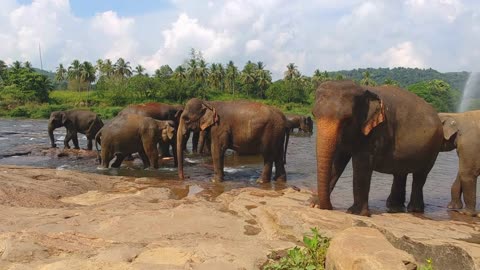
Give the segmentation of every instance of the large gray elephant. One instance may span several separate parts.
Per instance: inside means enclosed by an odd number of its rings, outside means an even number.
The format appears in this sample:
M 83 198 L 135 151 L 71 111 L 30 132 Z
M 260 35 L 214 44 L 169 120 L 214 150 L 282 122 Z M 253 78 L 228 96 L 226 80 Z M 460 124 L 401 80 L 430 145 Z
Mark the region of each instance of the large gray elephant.
M 313 121 L 311 117 L 309 116 L 300 115 L 296 114 L 288 114 L 286 115 L 287 121 L 287 125 L 291 132 L 296 128 L 298 128 L 300 132 L 301 131 L 307 133 L 312 133 L 313 131 Z
M 96 134 L 104 125 L 98 115 L 93 112 L 85 110 L 68 110 L 66 111 L 56 111 L 51 113 L 48 124 L 48 132 L 51 143 L 51 147 L 56 147 L 53 131 L 57 128 L 64 127 L 68 130 L 64 140 L 64 148 L 70 149 L 69 142 L 72 139 L 75 149 L 80 149 L 78 141 L 77 132 L 86 135 L 88 141 L 87 148 L 88 150 L 92 150 L 93 143 L 92 142 Z
M 258 182 L 269 182 L 272 175 L 272 167 L 275 162 L 275 180 L 286 180 L 283 154 L 286 149 L 285 138 L 288 134 L 286 126 L 286 118 L 280 110 L 257 102 L 239 101 L 215 101 L 209 102 L 194 98 L 188 101 L 181 116 L 177 134 L 177 150 L 179 162 L 178 167 L 179 178 L 184 180 L 183 163 L 183 154 L 180 148 L 186 132 L 197 129 L 209 131 L 211 142 L 211 153 L 213 161 L 214 175 L 212 181 L 219 182 L 224 181 L 224 158 L 226 149 L 232 149 L 241 154 L 253 154 L 262 153 L 264 160 L 264 166 L 262 174 Z
M 126 156 L 138 152 L 141 158 L 145 168 L 151 167 L 158 168 L 158 161 L 159 157 L 158 148 L 158 144 L 171 144 L 174 139 L 174 123 L 171 121 L 164 121 L 156 120 L 152 118 L 134 114 L 125 114 L 116 117 L 99 131 L 96 136 L 96 142 L 101 141 L 101 165 L 105 168 L 109 168 L 110 164 L 114 157 L 116 158 L 111 167 L 119 167 Z
M 423 186 L 440 150 L 443 140 L 443 132 L 441 122 L 434 108 L 416 95 L 403 89 L 391 86 L 363 87 L 351 81 L 329 81 L 321 84 L 316 91 L 313 112 L 317 126 L 317 176 L 318 198 L 312 202 L 312 206 L 317 206 L 322 209 L 332 209 L 330 195 L 338 179 L 351 159 L 353 167 L 353 181 L 354 203 L 348 210 L 349 214 L 370 215 L 368 204 L 371 177 L 374 170 L 382 173 L 393 174 L 394 180 L 387 202 L 387 206 L 391 212 L 405 211 L 405 198 L 406 178 L 409 173 L 413 173 L 412 192 L 407 211 L 414 212 L 424 212 Z
M 480 160 L 479 156 L 480 150 L 480 110 L 475 111 L 470 111 L 462 113 L 440 113 L 439 116 L 443 124 L 444 140 L 442 151 L 449 151 L 456 149 L 459 160 L 459 169 L 455 180 L 451 188 L 451 201 L 447 207 L 451 209 L 462 209 L 460 212 L 471 215 L 476 215 L 476 200 L 477 178 L 480 174 Z M 465 209 L 463 209 L 463 204 L 461 199 L 462 193 L 465 204 Z

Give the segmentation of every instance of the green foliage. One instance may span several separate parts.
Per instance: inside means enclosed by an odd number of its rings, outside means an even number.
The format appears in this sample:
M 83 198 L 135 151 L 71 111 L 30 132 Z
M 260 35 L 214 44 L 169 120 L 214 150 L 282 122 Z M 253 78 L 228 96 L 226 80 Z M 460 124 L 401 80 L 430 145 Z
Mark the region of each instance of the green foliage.
M 264 270 L 288 270 L 292 269 L 303 270 L 323 270 L 326 256 L 326 253 L 329 246 L 330 239 L 325 237 L 321 236 L 316 228 L 311 229 L 313 235 L 311 237 L 307 236 L 304 236 L 303 240 L 305 247 L 303 248 L 298 247 L 288 250 L 287 256 L 283 257 L 277 262 L 270 263 L 263 267 Z
M 418 269 L 419 270 L 431 270 L 435 269 L 433 267 L 432 261 L 433 263 L 432 259 L 428 259 L 427 258 L 426 263 L 425 265 L 421 265 Z
M 0 90 L 0 100 L 4 102 L 14 102 L 18 104 L 24 104 L 28 102 L 47 102 L 49 92 L 54 88 L 51 82 L 47 77 L 36 72 L 31 68 L 27 68 L 18 66 L 10 68 L 3 72 L 2 81 L 3 86 Z
M 408 90 L 416 94 L 432 105 L 437 111 L 442 112 L 451 112 L 456 110 L 461 95 L 459 91 L 453 90 L 447 82 L 440 80 L 433 80 L 421 82 L 408 86 Z

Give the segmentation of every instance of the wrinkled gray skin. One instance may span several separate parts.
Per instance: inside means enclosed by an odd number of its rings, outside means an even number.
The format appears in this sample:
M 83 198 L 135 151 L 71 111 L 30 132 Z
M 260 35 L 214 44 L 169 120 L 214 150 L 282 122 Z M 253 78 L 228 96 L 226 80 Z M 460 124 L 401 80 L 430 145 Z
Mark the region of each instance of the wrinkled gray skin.
M 290 115 L 286 115 L 287 121 L 287 126 L 290 130 L 291 133 L 296 128 L 298 128 L 300 132 L 301 131 L 307 133 L 312 133 L 313 131 L 313 121 L 311 117 L 310 116 L 306 116 L 294 114 L 288 114 Z
M 405 212 L 406 180 L 408 173 L 413 173 L 412 190 L 407 210 L 411 212 L 424 212 L 423 188 L 429 172 L 433 166 L 443 142 L 443 132 L 441 122 L 434 108 L 416 95 L 399 87 L 387 86 L 371 87 L 361 86 L 351 81 L 330 81 L 322 83 L 316 91 L 313 112 L 317 126 L 317 178 L 318 198 L 313 200 L 312 205 L 324 209 L 332 209 L 330 195 L 347 164 L 352 158 L 354 202 L 347 212 L 360 215 L 370 215 L 368 202 L 372 171 L 394 175 L 390 195 L 387 200 L 387 206 L 391 212 Z
M 92 151 L 92 141 L 95 137 L 96 133 L 102 128 L 104 124 L 97 114 L 90 111 L 82 110 L 69 110 L 65 111 L 56 111 L 51 113 L 48 124 L 48 132 L 51 143 L 51 147 L 56 147 L 53 131 L 58 128 L 64 127 L 68 130 L 64 140 L 64 148 L 70 149 L 69 142 L 72 139 L 75 149 L 80 149 L 78 141 L 77 132 L 86 135 L 88 142 L 87 149 Z
M 459 170 L 456 178 L 451 188 L 451 201 L 447 207 L 451 209 L 461 209 L 460 212 L 470 215 L 476 215 L 476 201 L 477 179 L 480 173 L 480 161 L 479 157 L 480 149 L 480 110 L 475 111 L 470 111 L 462 113 L 438 113 L 442 122 L 444 134 L 444 143 L 441 151 L 449 151 L 456 149 L 459 160 Z M 462 193 L 465 204 L 465 208 L 463 210 L 463 204 L 461 199 Z
M 158 169 L 158 161 L 159 157 L 158 144 L 170 144 L 174 139 L 174 125 L 173 121 L 164 121 L 156 120 L 152 118 L 134 114 L 127 114 L 116 117 L 99 131 L 96 136 L 96 142 L 101 142 L 101 166 L 109 169 L 110 163 L 115 156 L 115 162 L 110 166 L 115 168 L 119 167 L 126 156 L 137 152 L 141 158 L 145 168 L 153 167 Z
M 224 180 L 224 158 L 226 149 L 232 149 L 241 154 L 262 154 L 264 159 L 264 166 L 262 174 L 258 182 L 269 182 L 272 175 L 272 167 L 275 162 L 275 180 L 286 180 L 283 154 L 286 149 L 285 138 L 287 134 L 286 119 L 283 113 L 277 109 L 260 103 L 244 101 L 216 101 L 208 102 L 195 98 L 188 101 L 181 116 L 177 134 L 177 140 L 182 141 L 186 132 L 200 128 L 202 131 L 209 129 L 211 141 L 211 152 L 214 170 L 213 182 L 220 182 Z M 179 178 L 184 180 L 183 163 L 183 154 L 180 148 L 182 143 L 177 144 Z

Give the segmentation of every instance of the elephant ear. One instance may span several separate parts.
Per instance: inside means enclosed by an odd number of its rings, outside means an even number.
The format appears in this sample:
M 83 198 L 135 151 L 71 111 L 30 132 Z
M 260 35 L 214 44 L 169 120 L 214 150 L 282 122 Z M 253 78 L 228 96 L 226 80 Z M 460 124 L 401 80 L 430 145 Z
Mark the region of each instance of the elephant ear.
M 364 96 L 367 102 L 366 103 L 368 108 L 366 119 L 362 125 L 362 133 L 367 136 L 371 131 L 374 128 L 380 124 L 385 121 L 385 117 L 384 106 L 383 102 L 378 95 L 367 90 L 364 94 Z
M 183 112 L 183 109 L 180 110 L 179 110 L 175 113 L 174 117 L 177 123 L 181 122 L 180 121 L 180 118 Z
M 65 112 L 62 112 L 60 113 L 61 117 L 61 122 L 64 126 L 67 121 L 67 117 Z
M 166 121 L 168 122 L 165 122 L 161 131 L 162 140 L 165 142 L 173 139 L 174 137 L 175 129 L 171 122 Z
M 456 134 L 459 130 L 457 121 L 453 118 L 449 117 L 445 117 L 447 118 L 442 119 L 442 121 L 444 137 L 445 140 L 450 140 L 451 137 Z
M 200 128 L 202 131 L 211 126 L 216 124 L 219 120 L 219 118 L 214 107 L 209 104 L 203 101 L 202 105 L 202 109 L 204 113 L 200 120 Z

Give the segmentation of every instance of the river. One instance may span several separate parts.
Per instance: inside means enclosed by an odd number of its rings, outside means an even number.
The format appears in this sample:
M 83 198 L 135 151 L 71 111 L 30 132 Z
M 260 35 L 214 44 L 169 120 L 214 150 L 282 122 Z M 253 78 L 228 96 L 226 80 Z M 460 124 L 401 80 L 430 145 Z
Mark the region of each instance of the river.
M 70 151 L 64 156 L 61 149 L 51 149 L 47 133 L 47 120 L 24 120 L 0 119 L 0 164 L 37 166 L 60 169 L 69 169 L 92 173 L 138 177 L 154 177 L 163 185 L 171 183 L 179 184 L 176 178 L 176 171 L 171 160 L 166 160 L 159 170 L 143 170 L 141 162 L 138 158 L 132 162 L 125 162 L 120 169 L 100 170 L 95 160 L 96 152 L 80 151 Z M 209 181 L 213 174 L 213 169 L 210 156 L 186 155 L 185 172 L 189 177 L 187 181 L 197 190 L 207 190 L 214 196 L 231 189 L 248 186 L 263 188 L 283 189 L 286 185 L 275 183 L 259 185 L 255 183 L 261 171 L 263 164 L 262 158 L 258 156 L 237 156 L 230 150 L 226 157 L 225 182 L 218 184 L 214 184 Z M 458 159 L 455 151 L 440 153 L 435 165 L 429 175 L 424 188 L 424 199 L 427 206 L 423 217 L 436 219 L 473 220 L 453 211 L 447 211 L 446 206 L 450 199 L 450 187 L 456 175 L 458 167 Z M 294 186 L 316 191 L 315 133 L 312 137 L 292 134 L 288 148 L 286 169 L 288 179 L 287 186 Z M 393 176 L 374 172 L 372 177 L 369 204 L 373 213 L 381 213 L 386 211 L 385 202 L 391 187 Z M 336 209 L 345 210 L 353 203 L 351 163 L 349 164 L 339 181 L 332 195 L 332 202 Z M 63 148 L 64 128 L 60 128 L 54 132 L 58 146 Z M 79 133 L 80 147 L 86 147 L 86 137 Z M 407 202 L 410 194 L 411 179 L 409 175 L 407 182 Z

